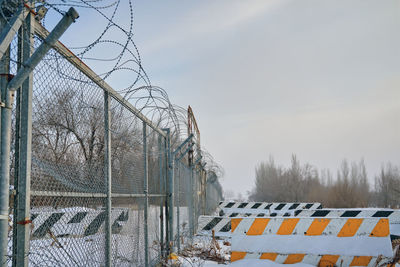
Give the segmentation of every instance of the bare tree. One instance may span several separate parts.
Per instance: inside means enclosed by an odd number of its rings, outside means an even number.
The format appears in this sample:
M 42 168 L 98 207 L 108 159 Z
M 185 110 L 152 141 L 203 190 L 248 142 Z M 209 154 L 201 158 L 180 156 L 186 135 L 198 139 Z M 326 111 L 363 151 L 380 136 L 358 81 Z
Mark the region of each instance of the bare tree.
M 37 173 L 33 180 L 33 186 L 40 186 L 44 182 L 57 184 L 56 188 L 63 190 L 73 189 L 87 191 L 104 191 L 105 186 L 104 181 L 104 103 L 103 97 L 89 97 L 78 91 L 70 88 L 54 90 L 53 95 L 48 95 L 46 99 L 34 99 L 36 111 L 33 123 L 33 143 L 32 148 L 34 165 L 39 167 L 41 174 Z M 141 123 L 131 117 L 127 117 L 128 112 L 115 101 L 111 109 L 111 115 L 110 126 L 112 147 L 111 152 L 112 163 L 113 191 L 134 193 L 143 192 L 143 158 L 141 141 L 142 137 Z M 137 179 L 134 179 L 136 173 Z
M 249 199 L 255 201 L 271 201 L 300 202 L 305 201 L 320 202 L 326 207 L 337 208 L 366 207 L 370 205 L 373 193 L 370 191 L 365 164 L 363 159 L 358 162 L 349 163 L 347 160 L 343 160 L 337 174 L 336 179 L 333 179 L 331 172 L 327 169 L 320 172 L 314 167 L 309 164 L 301 165 L 296 156 L 292 154 L 291 165 L 289 168 L 277 167 L 272 157 L 266 162 L 260 163 L 256 168 L 256 176 L 255 185 L 249 195 Z M 382 192 L 380 195 L 394 196 L 397 188 L 394 184 L 400 180 L 394 177 L 395 170 L 391 169 L 383 172 L 377 184 Z M 388 203 L 388 198 L 383 197 L 384 206 L 393 205 L 393 203 Z M 390 187 L 391 193 L 382 193 L 389 190 Z
M 400 172 L 398 168 L 394 166 L 389 162 L 386 166 L 382 166 L 380 175 L 375 178 L 375 188 L 377 196 L 377 203 L 379 206 L 393 208 L 398 208 L 400 203 L 399 204 L 400 190 Z

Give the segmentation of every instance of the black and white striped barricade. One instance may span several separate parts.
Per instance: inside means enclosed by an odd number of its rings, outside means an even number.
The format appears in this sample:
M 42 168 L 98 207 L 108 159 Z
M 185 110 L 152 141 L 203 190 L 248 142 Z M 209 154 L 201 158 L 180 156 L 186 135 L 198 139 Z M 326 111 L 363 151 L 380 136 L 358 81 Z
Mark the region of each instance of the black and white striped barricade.
M 71 210 L 49 211 L 32 211 L 31 218 L 33 225 L 32 238 L 34 239 L 49 238 L 51 234 L 57 237 L 83 237 L 93 235 L 104 231 L 106 212 L 103 210 L 95 210 L 83 209 L 74 211 L 72 208 Z M 112 225 L 112 233 L 119 233 L 126 222 L 128 221 L 129 215 L 128 209 L 112 209 L 111 215 Z
M 269 212 L 277 212 L 281 213 L 286 211 L 290 211 L 300 209 L 309 209 L 313 210 L 322 208 L 322 205 L 319 203 L 279 203 L 257 202 L 221 202 L 219 206 L 220 211 L 220 215 L 236 213 L 245 214 L 255 214 Z
M 231 248 L 231 262 L 246 258 L 268 259 L 283 264 L 304 263 L 319 266 L 376 266 L 377 262 L 381 263 L 388 262 L 393 258 L 393 253 L 389 233 L 389 220 L 385 218 L 283 218 L 276 217 L 272 218 L 231 218 L 232 231 Z
M 235 212 L 229 213 L 220 213 L 220 216 L 223 217 L 227 217 L 231 218 L 238 217 L 292 217 L 296 216 L 295 213 L 298 210 L 281 210 L 283 211 L 277 210 L 279 211 L 271 210 L 272 211 L 266 210 L 262 210 L 257 213 L 239 213 Z M 309 211 L 313 211 L 315 210 L 311 210 Z
M 197 235 L 206 236 L 212 236 L 212 232 L 213 230 L 216 237 L 231 237 L 231 222 L 230 224 L 232 218 L 257 217 L 277 217 L 275 216 L 282 217 L 282 216 L 289 217 L 294 217 L 294 213 L 290 212 L 286 212 L 283 214 L 279 212 L 272 212 L 269 216 L 267 211 L 266 213 L 254 214 L 242 214 L 236 213 L 226 214 L 223 216 L 211 216 L 203 215 L 199 216 L 198 221 L 198 226 Z
M 198 219 L 198 226 L 197 235 L 206 236 L 212 236 L 212 231 L 214 231 L 215 236 L 218 237 L 230 237 L 231 235 L 231 218 L 216 216 L 209 216 L 201 215 Z

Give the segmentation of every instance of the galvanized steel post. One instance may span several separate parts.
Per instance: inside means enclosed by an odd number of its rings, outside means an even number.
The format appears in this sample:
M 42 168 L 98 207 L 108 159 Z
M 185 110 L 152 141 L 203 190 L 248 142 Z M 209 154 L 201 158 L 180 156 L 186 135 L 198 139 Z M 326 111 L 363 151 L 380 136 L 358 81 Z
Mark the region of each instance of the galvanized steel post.
M 167 134 L 167 159 L 168 163 L 167 164 L 168 168 L 167 173 L 168 191 L 168 224 L 169 224 L 167 233 L 169 240 L 168 248 L 168 252 L 171 253 L 173 249 L 173 244 L 170 244 L 173 242 L 174 238 L 174 228 L 173 230 L 174 213 L 174 169 L 173 171 L 174 165 L 171 149 L 171 137 L 170 128 L 166 129 L 165 130 Z
M 148 225 L 148 156 L 147 139 L 146 122 L 143 121 L 143 149 L 144 171 L 144 192 L 145 196 L 144 203 L 144 222 L 145 254 L 145 267 L 149 266 L 149 246 Z
M 166 193 L 165 192 L 164 185 L 163 180 L 164 182 L 163 169 L 163 157 L 164 153 L 162 151 L 162 136 L 158 134 L 158 152 L 159 176 L 160 188 L 159 190 L 160 194 Z M 161 197 L 160 200 L 160 211 L 159 209 L 160 215 L 160 259 L 161 261 L 164 255 L 164 220 L 163 203 L 164 197 Z
M 33 70 L 42 59 L 52 46 L 79 15 L 72 7 L 60 21 L 46 39 L 31 56 L 27 59 L 15 77 L 8 83 L 4 79 L 1 85 L 3 103 L 1 106 L 1 146 L 0 197 L 0 243 L 1 265 L 6 266 L 8 259 L 7 255 L 8 253 L 8 221 L 9 199 L 10 161 L 11 133 L 11 115 L 15 92 L 19 87 L 25 83 L 25 80 L 31 76 Z M 25 207 L 21 208 L 22 216 L 29 212 L 30 198 L 29 190 L 30 182 L 30 152 L 31 133 L 29 113 L 31 106 L 25 107 L 24 115 L 28 115 L 28 118 L 21 118 L 21 131 L 30 135 L 23 138 L 26 140 L 21 139 L 21 146 L 24 151 L 20 151 L 21 154 L 25 153 L 25 161 L 21 164 L 20 170 L 24 172 L 23 174 L 25 181 L 19 181 L 19 187 L 22 191 L 19 198 L 22 202 L 21 205 Z M 21 258 L 22 266 L 27 265 L 27 260 L 25 257 L 28 250 L 27 245 L 29 239 L 22 238 L 17 247 L 22 254 Z M 3 78 L 8 79 L 9 75 L 9 59 L 2 62 L 1 71 Z M 21 220 L 21 224 L 29 224 L 30 219 L 29 215 Z M 23 101 L 31 101 L 32 96 L 28 94 Z M 19 232 L 25 235 L 27 233 L 26 229 L 22 229 Z M 28 211 L 26 208 L 28 204 Z
M 164 144 L 163 148 L 164 156 L 163 158 L 165 175 L 164 178 L 164 184 L 165 200 L 164 204 L 165 210 L 165 241 L 166 245 L 164 253 L 166 253 L 162 256 L 166 257 L 170 249 L 169 246 L 170 242 L 169 235 L 169 231 L 170 227 L 169 222 L 169 199 L 168 190 L 169 192 L 168 185 L 168 136 L 166 135 L 164 140 Z M 166 130 L 163 131 L 167 132 Z
M 13 266 L 28 266 L 29 243 L 31 226 L 28 222 L 30 217 L 30 203 L 31 159 L 32 129 L 32 107 L 33 85 L 33 75 L 31 71 L 28 77 L 23 83 L 18 94 L 18 107 L 16 125 L 16 143 L 15 150 L 17 167 L 14 186 L 16 190 L 16 194 L 14 206 L 15 208 L 13 234 L 14 243 L 13 252 Z M 24 25 L 20 32 L 23 35 L 19 37 L 19 49 L 23 50 L 19 52 L 19 62 L 25 62 L 31 56 L 34 44 L 33 39 L 34 28 L 33 30 L 34 16 L 30 13 L 26 19 Z
M 9 57 L 9 49 L 0 60 L 0 73 L 4 74 L 0 78 L 1 99 L 2 105 L 0 110 L 1 118 L 0 123 L 1 133 L 0 146 L 1 144 L 0 187 L 0 244 L 1 266 L 7 266 L 8 256 L 8 239 L 7 241 L 8 235 L 9 195 L 9 156 L 10 148 L 9 144 L 10 140 L 9 135 L 11 127 L 5 127 L 5 123 L 10 124 L 11 122 L 9 121 L 11 113 L 10 109 L 5 107 L 7 91 L 8 76 L 10 64 Z M 2 26 L 6 23 L 2 18 Z
M 111 99 L 108 92 L 104 90 L 104 140 L 105 150 L 104 173 L 105 185 L 106 201 L 105 205 L 106 210 L 105 227 L 106 238 L 105 251 L 105 266 L 110 267 L 112 262 L 111 256 L 112 254 L 112 228 L 111 221 L 112 199 L 112 179 L 111 156 L 111 133 L 110 129 L 111 121 L 110 101 Z
M 7 258 L 8 250 L 7 252 L 8 245 L 7 238 L 8 232 L 9 198 L 10 164 L 10 153 L 11 131 L 11 119 L 12 105 L 15 92 L 9 91 L 5 91 L 5 108 L 2 109 L 1 118 L 1 174 L 0 172 L 1 200 L 0 204 L 1 210 L 0 218 L 1 226 L 0 230 L 1 236 L 1 244 L 0 242 L 2 257 L 2 264 L 6 267 Z
M 75 9 L 71 7 L 68 11 L 54 28 L 48 36 L 42 43 L 35 51 L 30 58 L 25 61 L 22 68 L 18 72 L 16 76 L 12 79 L 8 85 L 8 91 L 14 91 L 21 86 L 21 85 L 43 58 L 46 54 L 51 48 L 58 40 L 67 29 L 79 16 L 79 15 Z
M 6 24 L 2 25 L 1 26 L 2 32 L 1 30 L 0 37 L 0 58 L 6 53 L 11 43 L 14 38 L 15 34 L 20 28 L 26 17 L 30 13 L 28 8 L 24 6 L 21 6 L 15 13 L 12 18 L 8 20 Z M 3 8 L 6 8 L 7 5 L 4 5 Z M 0 0 L 0 7 L 1 5 L 2 4 Z M 14 3 L 15 6 L 18 3 Z
M 196 228 L 197 222 L 196 224 L 196 219 L 198 216 L 199 205 L 198 186 L 198 181 L 196 173 L 196 168 L 192 164 L 191 169 L 191 175 L 192 185 L 193 205 L 193 213 L 191 214 L 192 218 L 193 227 L 192 228 L 192 235 L 194 235 L 194 232 Z
M 188 167 L 189 173 L 188 181 L 188 185 L 189 199 L 190 200 L 189 207 L 188 212 L 189 210 L 189 233 L 192 238 L 194 231 L 194 220 L 193 222 L 194 214 L 194 201 L 193 186 L 193 182 L 192 167 Z
M 176 180 L 177 184 L 176 200 L 176 210 L 177 210 L 176 214 L 176 218 L 177 236 L 177 251 L 180 252 L 180 188 L 181 170 L 180 165 L 176 165 L 178 169 L 177 174 L 176 176 L 175 174 L 175 164 L 177 163 L 175 160 L 175 154 L 174 156 L 174 179 L 175 177 L 178 179 Z

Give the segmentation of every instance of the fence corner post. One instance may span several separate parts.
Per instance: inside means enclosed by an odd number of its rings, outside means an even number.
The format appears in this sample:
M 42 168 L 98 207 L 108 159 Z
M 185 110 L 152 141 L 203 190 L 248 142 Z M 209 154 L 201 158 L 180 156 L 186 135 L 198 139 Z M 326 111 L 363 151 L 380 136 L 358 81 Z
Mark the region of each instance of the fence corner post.
M 0 145 L 1 149 L 0 154 L 0 191 L 1 189 L 0 198 L 0 250 L 1 256 L 0 261 L 0 266 L 7 266 L 8 256 L 8 229 L 9 207 L 9 156 L 10 151 L 7 144 L 7 139 L 8 131 L 6 128 L 8 123 L 6 114 L 7 108 L 0 107 L 0 114 L 1 117 L 0 122 L 0 133 L 1 131 Z M 5 75 L 0 78 L 1 102 L 6 102 L 7 94 L 7 90 L 8 77 Z M 9 73 L 9 49 L 0 60 L 0 72 L 6 74 Z M 9 118 L 11 119 L 11 110 Z
M 13 266 L 28 266 L 29 243 L 31 228 L 31 224 L 23 224 L 19 223 L 27 220 L 30 216 L 31 188 L 30 190 L 31 180 L 31 162 L 32 140 L 32 109 L 33 87 L 33 75 L 31 71 L 18 92 L 17 106 L 16 133 L 16 139 L 15 154 L 16 167 L 14 181 L 14 187 L 17 193 L 14 199 L 14 216 L 13 220 L 15 227 L 13 227 Z M 33 51 L 34 15 L 28 14 L 20 31 L 21 35 L 17 38 L 19 42 L 18 61 L 23 63 L 31 57 Z M 21 70 L 21 64 L 19 64 L 18 69 Z

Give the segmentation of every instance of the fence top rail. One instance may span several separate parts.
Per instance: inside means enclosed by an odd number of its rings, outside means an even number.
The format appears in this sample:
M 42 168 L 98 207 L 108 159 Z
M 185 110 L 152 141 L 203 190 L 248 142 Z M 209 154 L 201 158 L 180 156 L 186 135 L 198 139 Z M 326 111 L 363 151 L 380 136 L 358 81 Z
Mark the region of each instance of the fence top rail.
M 100 77 L 82 61 L 71 51 L 63 44 L 59 41 L 57 41 L 53 48 L 78 69 L 97 85 L 105 91 L 109 93 L 111 97 L 112 97 L 122 105 L 134 114 L 141 120 L 144 122 L 155 131 L 166 139 L 166 133 L 163 131 L 131 104 L 118 93 Z M 39 36 L 41 39 L 45 39 L 49 34 L 49 33 L 39 22 L 35 20 L 35 34 Z

